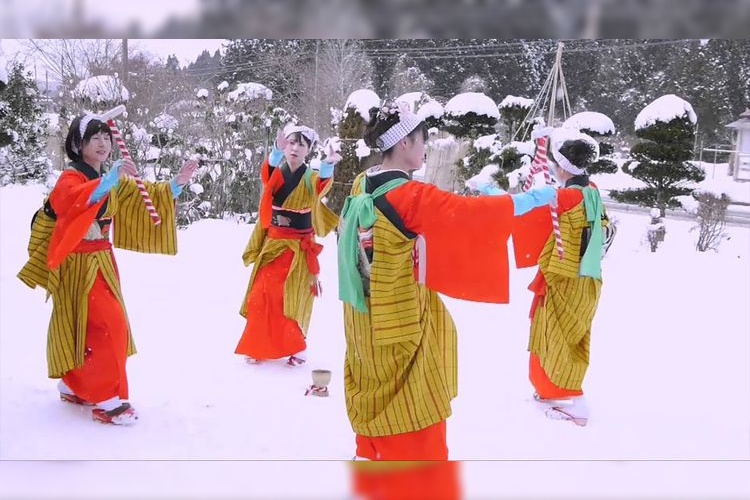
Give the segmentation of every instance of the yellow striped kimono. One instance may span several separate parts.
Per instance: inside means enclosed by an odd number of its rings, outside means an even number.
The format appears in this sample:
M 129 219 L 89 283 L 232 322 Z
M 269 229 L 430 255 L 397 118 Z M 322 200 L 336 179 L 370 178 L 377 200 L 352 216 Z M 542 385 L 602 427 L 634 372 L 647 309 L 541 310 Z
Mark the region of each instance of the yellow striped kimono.
M 298 323 L 304 336 L 306 336 L 311 316 L 314 296 L 311 291 L 312 277 L 306 262 L 299 239 L 281 239 L 269 238 L 259 219 L 255 225 L 249 241 L 242 255 L 245 266 L 254 265 L 240 310 L 242 317 L 247 317 L 247 299 L 259 269 L 280 257 L 287 250 L 292 250 L 294 256 L 289 273 L 284 285 L 284 315 Z M 330 233 L 338 223 L 338 217 L 321 201 L 331 189 L 332 182 L 328 182 L 318 194 L 316 186 L 320 183 L 318 172 L 312 171 L 309 177 L 309 184 L 303 178 L 284 201 L 282 208 L 292 210 L 311 209 L 313 229 L 316 235 L 322 237 Z
M 367 302 L 368 313 L 360 313 L 345 301 L 344 306 L 345 335 L 347 343 L 344 372 L 347 410 L 354 432 L 360 435 L 374 437 L 417 431 L 447 419 L 451 414 L 450 402 L 457 394 L 457 334 L 453 320 L 438 295 L 416 281 L 413 271 L 413 252 L 416 241 L 403 235 L 378 209 L 373 229 L 373 257 L 370 279 L 370 296 Z M 353 195 L 360 194 L 361 176 L 354 181 Z
M 32 227 L 28 248 L 29 259 L 18 274 L 18 278 L 31 288 L 40 287 L 47 291 L 47 298 L 52 297 L 53 307 L 48 333 L 47 350 L 48 374 L 49 378 L 59 378 L 68 372 L 83 365 L 86 345 L 86 329 L 88 314 L 88 296 L 98 272 L 101 272 L 110 289 L 122 307 L 123 314 L 127 315 L 111 249 L 89 253 L 70 253 L 57 269 L 49 270 L 47 263 L 47 253 L 55 222 L 41 208 L 37 213 Z M 177 248 L 176 238 L 175 205 L 169 183 L 146 183 L 146 187 L 162 220 L 161 225 L 153 226 L 134 180 L 121 179 L 117 188 L 111 191 L 106 212 L 102 218 L 113 217 L 114 247 L 146 253 L 176 254 Z M 95 220 L 84 239 L 102 238 L 98 225 Z M 136 352 L 131 333 L 129 331 L 128 356 Z
M 582 232 L 588 225 L 584 206 L 582 202 L 560 215 L 559 219 L 565 259 L 560 260 L 556 251 L 554 235 L 550 235 L 539 258 L 539 270 L 547 283 L 543 306 L 537 307 L 532 318 L 529 351 L 539 357 L 541 365 L 551 382 L 560 388 L 580 392 L 589 363 L 589 355 L 591 328 L 600 295 L 602 280 L 579 276 L 581 242 Z

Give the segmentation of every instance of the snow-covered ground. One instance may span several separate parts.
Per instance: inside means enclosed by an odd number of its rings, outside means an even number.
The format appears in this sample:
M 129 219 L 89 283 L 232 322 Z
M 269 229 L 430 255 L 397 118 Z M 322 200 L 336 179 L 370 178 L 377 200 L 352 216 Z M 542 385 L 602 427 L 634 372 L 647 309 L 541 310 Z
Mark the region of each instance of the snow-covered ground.
M 750 204 L 750 182 L 742 182 L 734 181 L 731 176 L 727 175 L 728 169 L 728 163 L 696 162 L 694 163 L 702 168 L 706 175 L 705 179 L 695 185 L 698 189 L 718 194 L 725 193 L 731 198 L 733 203 L 730 210 L 743 210 L 735 203 Z M 610 174 L 600 174 L 592 175 L 592 179 L 606 196 L 610 189 L 623 189 L 639 187 L 645 187 L 645 184 L 622 171 L 622 167 L 626 160 L 618 157 L 615 162 L 618 166 L 618 172 Z
M 244 326 L 238 311 L 250 272 L 240 258 L 252 226 L 206 219 L 179 233 L 179 253 L 175 258 L 117 251 L 124 294 L 139 353 L 128 361 L 132 402 L 141 415 L 137 425 L 126 429 L 92 423 L 88 410 L 59 402 L 54 382 L 46 378 L 45 343 L 51 303 L 45 303 L 42 290 L 31 291 L 14 277 L 24 262 L 31 215 L 42 201 L 43 186 L 8 186 L 0 189 L 0 460 L 18 461 L 0 463 L 0 495 L 4 498 L 174 498 L 347 498 L 347 466 L 333 461 L 352 458 L 354 437 L 345 412 L 342 373 L 344 347 L 341 305 L 337 299 L 335 237 L 326 238 L 321 261 L 324 295 L 315 305 L 309 337 L 309 365 L 295 370 L 276 364 L 250 366 L 232 352 Z M 591 365 L 585 385 L 592 416 L 587 428 L 547 419 L 534 405 L 527 377 L 528 291 L 533 269 L 512 272 L 511 305 L 478 304 L 445 299 L 459 329 L 459 393 L 447 428 L 451 458 L 462 461 L 466 498 L 617 497 L 743 498 L 750 495 L 746 472 L 750 456 L 750 229 L 733 227 L 718 253 L 698 253 L 690 243 L 697 237 L 689 221 L 666 220 L 667 239 L 655 254 L 641 244 L 648 215 L 618 213 L 618 236 L 603 265 L 605 284 L 593 331 Z M 331 398 L 303 397 L 312 368 L 332 369 Z

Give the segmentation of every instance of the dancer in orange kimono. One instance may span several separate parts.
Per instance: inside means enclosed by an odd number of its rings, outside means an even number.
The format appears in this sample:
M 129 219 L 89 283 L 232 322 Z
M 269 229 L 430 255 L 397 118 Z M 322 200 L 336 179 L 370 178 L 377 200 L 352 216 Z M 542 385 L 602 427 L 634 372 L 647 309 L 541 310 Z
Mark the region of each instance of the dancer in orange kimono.
M 138 417 L 130 402 L 126 366 L 127 357 L 136 353 L 120 286 L 119 275 L 110 240 L 110 227 L 114 227 L 114 247 L 146 253 L 176 254 L 175 199 L 199 166 L 193 161 L 186 162 L 171 183 L 146 183 L 146 187 L 162 220 L 158 227 L 152 224 L 135 182 L 126 177 L 137 173 L 133 162 L 119 160 L 108 170 L 102 169 L 113 148 L 112 133 L 107 123 L 90 114 L 72 120 L 65 145 L 67 155 L 72 162 L 62 173 L 44 206 L 34 215 L 28 249 L 29 260 L 18 274 L 19 279 L 32 288 L 38 286 L 46 290 L 53 302 L 47 345 L 48 377 L 61 379 L 58 385 L 61 399 L 67 402 L 93 406 L 92 415 L 95 421 L 118 425 L 133 424 Z
M 519 268 L 538 265 L 539 269 L 529 288 L 534 294 L 530 315 L 531 319 L 529 377 L 535 391 L 534 398 L 545 406 L 545 413 L 549 418 L 570 421 L 581 426 L 586 426 L 589 414 L 582 386 L 589 363 L 589 352 L 592 324 L 601 291 L 601 260 L 612 242 L 615 229 L 609 222 L 597 188 L 589 179 L 585 168 L 598 158 L 598 143 L 589 136 L 574 130 L 559 128 L 551 132 L 550 145 L 552 173 L 563 187 L 558 192 L 558 213 L 563 246 L 563 258 L 559 259 L 552 230 L 551 213 L 546 209 L 535 210 L 517 220 L 513 236 L 515 258 Z
M 312 311 L 313 300 L 320 292 L 318 256 L 323 247 L 315 241 L 315 235 L 323 237 L 336 227 L 339 218 L 321 201 L 331 188 L 334 165 L 341 158 L 329 142 L 324 147 L 325 157 L 317 173 L 306 164 L 306 159 L 319 138 L 313 129 L 302 126 L 291 126 L 279 132 L 272 152 L 261 168 L 263 191 L 259 212 L 259 217 L 243 255 L 245 266 L 254 265 L 250 280 L 240 313 L 248 321 L 234 353 L 245 355 L 247 362 L 254 363 L 287 357 L 287 366 L 298 366 L 306 362 L 306 337 Z
M 516 195 L 499 195 L 499 190 L 487 192 L 498 196 L 465 197 L 446 192 L 431 185 L 411 180 L 411 173 L 422 166 L 425 153 L 426 129 L 424 123 L 403 104 L 372 109 L 371 118 L 363 137 L 368 146 L 381 150 L 384 162 L 359 175 L 343 208 L 339 244 L 339 295 L 344 304 L 346 351 L 344 369 L 347 412 L 356 436 L 356 457 L 377 461 L 417 461 L 389 471 L 355 464 L 355 490 L 367 498 L 454 498 L 460 494 L 455 464 L 431 465 L 422 461 L 447 461 L 446 419 L 451 415 L 451 401 L 457 394 L 457 334 L 453 320 L 437 293 L 465 300 L 494 303 L 509 302 L 507 244 L 515 216 L 554 200 L 553 187 Z

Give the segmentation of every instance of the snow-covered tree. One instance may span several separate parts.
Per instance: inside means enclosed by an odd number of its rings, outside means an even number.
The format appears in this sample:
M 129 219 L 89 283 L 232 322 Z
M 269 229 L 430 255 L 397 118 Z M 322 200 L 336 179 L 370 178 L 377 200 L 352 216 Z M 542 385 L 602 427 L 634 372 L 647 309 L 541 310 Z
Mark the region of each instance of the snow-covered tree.
M 222 218 L 230 214 L 244 214 L 243 218 L 249 221 L 249 214 L 256 210 L 259 203 L 261 190 L 259 168 L 278 129 L 288 122 L 297 122 L 296 118 L 283 109 L 273 105 L 273 93 L 264 85 L 257 82 L 240 82 L 234 86 L 222 81 L 213 92 L 196 90 L 196 109 L 180 128 L 180 136 L 185 140 L 183 147 L 198 155 L 202 166 L 196 177 L 196 188 L 184 192 L 185 206 L 181 213 L 183 223 L 202 217 Z
M 693 188 L 690 183 L 702 181 L 705 177 L 704 171 L 689 162 L 693 155 L 693 147 L 697 118 L 691 105 L 686 101 L 672 94 L 668 94 L 660 97 L 644 108 L 636 117 L 635 128 L 637 136 L 643 140 L 631 149 L 632 160 L 624 165 L 623 171 L 644 183 L 646 187 L 610 191 L 610 195 L 617 201 L 658 208 L 662 217 L 667 209 L 681 206 L 677 197 L 689 194 Z
M 390 85 L 391 95 L 401 95 L 408 92 L 430 92 L 435 83 L 428 77 L 424 73 L 417 64 L 410 60 L 409 56 L 403 55 L 397 61 L 394 70 Z
M 445 130 L 459 138 L 475 139 L 482 136 L 494 133 L 496 124 L 500 118 L 498 107 L 492 99 L 483 93 L 468 92 L 457 95 L 449 100 L 446 104 L 443 118 Z
M 330 108 L 340 108 L 342 102 L 355 90 L 370 87 L 372 79 L 372 64 L 362 48 L 362 42 L 358 40 L 334 40 L 318 40 L 316 49 L 317 57 L 305 66 L 304 72 L 311 77 L 302 80 L 302 96 L 294 107 L 304 124 L 313 127 L 324 138 L 335 130 L 329 120 Z
M 425 92 L 416 91 L 403 94 L 394 100 L 405 102 L 409 105 L 411 111 L 423 119 L 428 130 L 432 128 L 443 128 L 443 122 L 442 118 L 444 114 L 444 108 L 440 103 L 431 97 Z
M 24 67 L 18 63 L 13 65 L 9 73 L 7 83 L 0 82 L 0 185 L 12 183 L 24 183 L 31 180 L 42 180 L 46 178 L 51 164 L 45 152 L 47 122 L 44 119 L 37 86 L 30 73 L 25 71 Z
M 365 128 L 369 120 L 369 110 L 373 107 L 380 107 L 380 98 L 374 91 L 367 89 L 360 89 L 351 93 L 347 99 L 341 114 L 341 118 L 337 125 L 337 134 L 341 141 L 341 148 L 340 153 L 343 159 L 336 164 L 335 182 L 328 196 L 327 204 L 334 212 L 339 213 L 343 207 L 346 197 L 350 194 L 354 178 L 365 168 L 371 165 L 374 160 L 380 156 L 373 153 L 361 142 Z
M 514 134 L 522 124 L 535 100 L 529 98 L 507 95 L 498 106 L 505 132 L 506 141 L 517 140 L 522 141 L 527 140 L 531 130 L 525 132 L 527 133 L 514 138 Z

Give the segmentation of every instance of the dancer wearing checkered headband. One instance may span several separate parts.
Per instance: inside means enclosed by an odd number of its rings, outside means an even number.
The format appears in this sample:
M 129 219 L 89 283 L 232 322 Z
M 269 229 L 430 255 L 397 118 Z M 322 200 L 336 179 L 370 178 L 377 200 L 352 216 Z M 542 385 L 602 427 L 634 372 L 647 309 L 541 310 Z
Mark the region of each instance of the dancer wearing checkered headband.
M 373 109 L 363 138 L 367 145 L 382 150 L 383 162 L 358 175 L 342 211 L 338 252 L 340 297 L 344 302 L 346 348 L 345 387 L 348 414 L 356 437 L 357 456 L 373 460 L 447 460 L 446 420 L 451 414 L 451 401 L 457 394 L 456 328 L 438 293 L 465 300 L 495 303 L 508 303 L 508 261 L 505 249 L 515 217 L 554 200 L 554 188 L 548 187 L 514 195 L 500 194 L 500 189 L 483 188 L 491 196 L 466 197 L 443 191 L 432 185 L 411 180 L 411 173 L 423 165 L 427 131 L 423 121 L 402 104 Z
M 576 130 L 560 128 L 550 131 L 550 145 L 552 172 L 563 188 L 558 190 L 558 210 L 563 253 L 561 260 L 556 253 L 550 210 L 533 210 L 518 220 L 513 233 L 515 258 L 518 268 L 538 265 L 538 273 L 528 288 L 534 293 L 530 315 L 531 321 L 529 378 L 535 390 L 534 398 L 545 405 L 545 414 L 552 419 L 567 420 L 582 426 L 588 422 L 588 411 L 582 388 L 582 384 L 589 364 L 589 350 L 592 324 L 601 291 L 601 261 L 614 237 L 614 226 L 610 224 L 597 187 L 589 179 L 585 169 L 598 158 L 598 145 L 593 138 Z
M 127 357 L 136 352 L 124 304 L 116 262 L 110 241 L 110 227 L 114 225 L 114 247 L 141 252 L 174 255 L 176 251 L 175 199 L 197 169 L 197 162 L 187 161 L 172 181 L 142 184 L 162 221 L 159 225 L 152 224 L 139 188 L 131 177 L 138 174 L 131 160 L 117 160 L 107 168 L 113 147 L 113 134 L 104 117 L 88 114 L 73 119 L 64 145 L 70 163 L 60 176 L 49 197 L 32 218 L 29 259 L 17 276 L 31 288 L 42 287 L 52 297 L 53 305 L 47 341 L 48 377 L 60 379 L 58 387 L 62 401 L 92 406 L 92 417 L 99 422 L 120 425 L 132 424 L 139 418 L 128 400 L 129 392 L 126 368 Z
M 318 134 L 310 127 L 291 125 L 279 131 L 272 152 L 260 167 L 263 191 L 259 212 L 259 217 L 242 257 L 246 266 L 254 265 L 240 313 L 246 320 L 246 325 L 235 351 L 252 364 L 285 357 L 288 366 L 294 367 L 306 363 L 306 336 L 311 316 L 314 297 L 321 293 L 318 257 L 323 247 L 315 241 L 315 235 L 323 237 L 336 227 L 339 218 L 321 201 L 332 187 L 334 166 L 341 158 L 337 151 L 335 140 L 328 140 L 323 146 L 324 157 L 318 172 L 311 169 L 307 162 L 307 158 L 318 141 Z

